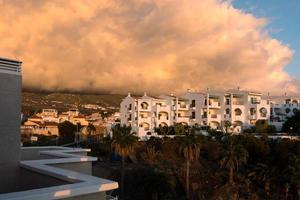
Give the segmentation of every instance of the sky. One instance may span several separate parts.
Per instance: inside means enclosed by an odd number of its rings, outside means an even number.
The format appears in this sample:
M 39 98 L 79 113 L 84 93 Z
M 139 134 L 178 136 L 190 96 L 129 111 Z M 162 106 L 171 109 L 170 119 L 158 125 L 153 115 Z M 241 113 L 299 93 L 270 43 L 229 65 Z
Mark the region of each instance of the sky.
M 279 0 L 165 0 L 97 0 L 83 1 L 79 0 L 67 1 L 56 0 L 48 1 L 24 0 L 0 0 L 0 57 L 7 57 L 23 61 L 23 88 L 57 91 L 71 91 L 124 93 L 171 93 L 180 94 L 188 89 L 197 90 L 204 90 L 208 88 L 215 90 L 223 90 L 240 87 L 241 89 L 258 91 L 278 95 L 286 93 L 291 94 L 300 94 L 299 56 L 297 52 L 299 45 L 297 38 L 299 31 L 299 14 L 295 11 L 299 10 L 298 0 L 283 1 Z
M 245 11 L 253 14 L 258 17 L 265 17 L 270 21 L 266 27 L 269 31 L 270 35 L 286 44 L 295 51 L 294 57 L 290 64 L 287 65 L 286 70 L 289 74 L 296 76 L 298 78 L 300 78 L 300 22 L 300 0 L 290 0 L 286 1 L 282 0 L 234 0 L 233 5 L 237 8 L 241 9 Z

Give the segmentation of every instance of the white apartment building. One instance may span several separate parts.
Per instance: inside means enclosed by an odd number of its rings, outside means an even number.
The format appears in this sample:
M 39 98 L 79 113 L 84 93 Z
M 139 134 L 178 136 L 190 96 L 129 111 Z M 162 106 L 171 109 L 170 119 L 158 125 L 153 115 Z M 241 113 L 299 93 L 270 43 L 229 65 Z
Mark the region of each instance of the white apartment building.
M 284 100 L 274 101 L 271 102 L 271 109 L 270 124 L 275 126 L 277 130 L 279 130 L 280 131 L 284 122 L 286 121 L 288 117 L 292 117 L 299 109 L 300 111 L 300 98 L 295 97 L 291 97 L 289 98 L 285 98 Z
M 121 102 L 120 111 L 121 124 L 131 125 L 133 131 L 137 133 L 140 138 L 145 138 L 149 135 L 154 133 L 156 127 L 163 126 L 169 126 L 175 123 L 189 124 L 189 100 L 181 98 L 171 95 L 162 95 L 159 97 L 150 97 L 145 94 L 141 97 L 132 97 L 129 93 L 128 96 Z
M 189 91 L 185 94 L 184 93 L 184 98 L 189 99 L 190 105 L 190 124 L 195 125 L 208 126 L 214 129 L 220 129 L 225 121 L 231 122 L 232 126 L 232 132 L 239 133 L 244 129 L 249 127 L 254 126 L 257 120 L 269 120 L 270 116 L 270 105 L 268 100 L 263 100 L 261 93 L 247 91 L 235 90 L 230 90 L 225 92 L 217 92 L 209 91 L 206 93 L 193 92 Z
M 58 123 L 59 122 L 58 117 L 58 111 L 55 109 L 42 109 L 42 113 L 41 111 L 40 117 L 44 120 L 42 121 L 49 122 L 54 122 Z
M 133 97 L 129 94 L 121 103 L 120 109 L 121 115 L 121 124 L 131 125 L 133 131 L 141 138 L 145 138 L 146 136 L 154 133 L 156 127 L 173 125 L 176 123 L 181 123 L 185 125 L 193 125 L 208 126 L 214 129 L 220 129 L 224 121 L 229 121 L 232 125 L 232 131 L 239 133 L 245 128 L 252 126 L 254 126 L 256 121 L 261 119 L 265 120 L 269 120 L 270 116 L 270 106 L 269 101 L 262 99 L 262 93 L 236 90 L 230 90 L 226 92 L 212 92 L 202 93 L 189 91 L 180 97 L 172 95 L 162 95 L 158 97 L 152 97 L 145 95 L 141 97 Z

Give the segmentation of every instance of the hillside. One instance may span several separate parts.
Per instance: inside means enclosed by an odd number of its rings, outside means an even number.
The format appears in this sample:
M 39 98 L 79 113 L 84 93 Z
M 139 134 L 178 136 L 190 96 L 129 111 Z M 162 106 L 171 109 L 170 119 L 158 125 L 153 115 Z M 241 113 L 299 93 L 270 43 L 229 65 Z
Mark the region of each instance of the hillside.
M 79 105 L 80 111 L 86 113 L 96 112 L 103 111 L 118 111 L 120 103 L 124 95 L 112 94 L 82 94 L 60 93 L 50 93 L 28 92 L 22 92 L 22 109 L 23 113 L 33 113 L 38 111 L 44 108 L 54 108 L 60 111 L 65 111 L 69 109 L 69 108 L 73 108 Z M 94 108 L 89 108 L 88 106 L 92 107 Z

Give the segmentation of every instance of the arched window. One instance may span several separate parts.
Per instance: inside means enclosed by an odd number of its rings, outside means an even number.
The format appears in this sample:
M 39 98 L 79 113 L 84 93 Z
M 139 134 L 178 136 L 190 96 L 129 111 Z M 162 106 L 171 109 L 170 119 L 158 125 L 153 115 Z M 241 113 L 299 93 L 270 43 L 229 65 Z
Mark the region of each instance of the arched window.
M 261 117 L 266 117 L 267 115 L 267 109 L 266 108 L 262 108 L 261 107 L 260 112 Z
M 298 110 L 297 108 L 294 108 L 293 111 L 294 115 Z
M 167 112 L 161 111 L 160 113 L 159 111 L 158 119 L 160 120 L 164 119 L 168 120 L 169 116 Z
M 144 109 L 148 109 L 149 104 L 146 102 L 142 102 L 141 104 L 141 108 Z
M 167 127 L 168 125 L 164 122 L 163 122 L 159 124 L 159 127 Z
M 285 110 L 287 114 L 291 112 L 291 109 L 290 108 L 286 108 L 286 110 Z
M 242 110 L 238 108 L 237 107 L 234 111 L 236 116 L 240 116 L 242 114 Z
M 140 124 L 140 127 L 144 129 L 146 131 L 147 131 L 151 128 L 150 127 L 149 123 L 144 122 Z

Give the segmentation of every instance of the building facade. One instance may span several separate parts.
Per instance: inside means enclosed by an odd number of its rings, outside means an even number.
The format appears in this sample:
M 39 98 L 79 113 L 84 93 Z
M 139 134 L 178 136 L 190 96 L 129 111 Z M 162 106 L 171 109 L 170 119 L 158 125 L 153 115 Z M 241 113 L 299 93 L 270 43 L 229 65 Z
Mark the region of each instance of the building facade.
M 184 96 L 184 98 L 189 99 L 190 105 L 190 124 L 195 125 L 208 126 L 214 129 L 222 129 L 225 122 L 229 122 L 232 124 L 231 131 L 235 133 L 240 133 L 244 129 L 254 126 L 257 120 L 269 120 L 270 116 L 270 104 L 268 100 L 264 100 L 261 93 L 247 91 L 235 90 L 231 90 L 224 92 L 213 92 L 209 91 L 206 93 L 200 93 L 188 91 Z
M 286 98 L 283 100 L 275 101 L 271 101 L 271 111 L 270 124 L 275 126 L 277 130 L 281 130 L 282 127 L 284 123 L 287 119 L 288 117 L 292 117 L 294 114 L 300 110 L 300 98 L 294 97 L 290 97 L 292 98 Z
M 188 99 L 181 98 L 171 95 L 162 95 L 158 97 L 150 97 L 145 94 L 141 97 L 133 97 L 129 94 L 121 103 L 120 108 L 120 114 L 121 124 L 131 125 L 132 131 L 136 132 L 140 138 L 144 138 L 151 135 L 155 132 L 155 128 L 162 126 L 168 126 L 172 125 L 176 123 L 181 123 L 189 126 L 189 103 Z
M 22 79 L 21 74 L 21 62 L 9 59 L 0 58 L 0 138 L 0 170 L 1 180 L 5 180 L 5 184 L 0 187 L 0 193 L 8 190 L 13 187 L 16 183 L 18 175 L 18 169 L 20 157 L 20 137 L 21 111 L 21 83 Z
M 121 103 L 120 109 L 121 115 L 121 124 L 130 125 L 133 131 L 141 138 L 151 135 L 155 132 L 155 128 L 162 126 L 170 126 L 179 123 L 186 125 L 193 125 L 208 126 L 214 129 L 221 129 L 225 121 L 232 123 L 231 132 L 239 133 L 244 129 L 255 125 L 257 120 L 269 120 L 270 116 L 270 104 L 268 100 L 262 100 L 262 93 L 236 90 L 230 90 L 226 92 L 212 92 L 202 93 L 189 91 L 180 97 L 172 95 L 162 95 L 158 97 L 152 97 L 145 95 L 141 97 L 133 97 L 129 94 Z

